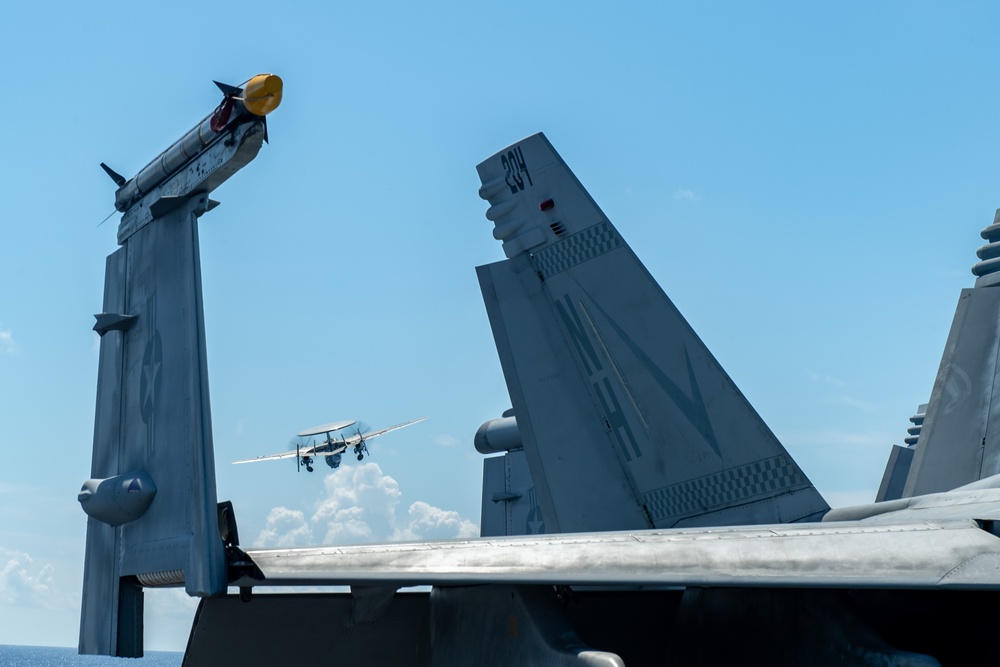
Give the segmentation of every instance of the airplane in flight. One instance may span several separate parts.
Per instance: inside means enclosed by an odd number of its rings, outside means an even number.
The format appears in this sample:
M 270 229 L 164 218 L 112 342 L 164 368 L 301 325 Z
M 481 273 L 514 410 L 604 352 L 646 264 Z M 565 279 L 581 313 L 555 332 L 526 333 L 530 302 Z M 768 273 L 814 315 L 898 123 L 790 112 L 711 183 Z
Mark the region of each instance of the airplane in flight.
M 374 438 L 426 420 L 427 416 L 378 430 L 371 430 L 366 423 L 355 420 L 348 420 L 328 423 L 306 429 L 300 432 L 291 440 L 296 449 L 280 453 L 260 456 L 231 462 L 236 465 L 261 461 L 283 459 L 295 457 L 298 471 L 303 465 L 309 473 L 314 471 L 313 464 L 315 457 L 323 457 L 330 468 L 335 469 L 339 468 L 343 455 L 348 448 L 352 448 L 357 460 L 361 461 L 368 452 L 367 441 Z
M 482 539 L 280 549 L 240 549 L 232 503 L 217 501 L 197 223 L 213 207 L 209 192 L 255 157 L 263 140 L 263 120 L 242 115 L 226 128 L 236 141 L 215 138 L 153 188 L 126 196 L 117 250 L 107 259 L 97 396 L 91 475 L 78 496 L 88 521 L 79 649 L 81 653 L 137 657 L 143 654 L 143 589 L 173 586 L 201 599 L 184 657 L 187 667 L 218 664 L 394 664 L 418 667 L 467 664 L 650 665 L 672 664 L 885 665 L 994 664 L 1000 598 L 1000 413 L 992 401 L 1000 382 L 1000 213 L 983 232 L 974 288 L 963 290 L 913 451 L 890 455 L 883 502 L 832 510 L 542 133 L 529 136 L 478 165 L 487 214 L 507 259 L 476 268 L 512 408 L 477 432 L 476 449 L 497 454 L 484 465 Z M 254 592 L 254 588 L 351 586 L 351 593 Z M 302 618 L 323 618 L 324 641 L 303 641 Z M 415 585 L 432 585 L 431 591 L 398 592 Z

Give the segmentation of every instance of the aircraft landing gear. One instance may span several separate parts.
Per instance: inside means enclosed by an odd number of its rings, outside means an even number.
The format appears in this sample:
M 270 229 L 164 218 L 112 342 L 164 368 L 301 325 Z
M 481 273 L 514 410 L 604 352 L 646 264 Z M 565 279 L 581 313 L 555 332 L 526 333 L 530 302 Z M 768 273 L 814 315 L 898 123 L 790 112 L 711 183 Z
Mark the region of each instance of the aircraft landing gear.
M 357 456 L 357 460 L 359 461 L 363 460 L 364 456 L 363 454 L 359 453 Z

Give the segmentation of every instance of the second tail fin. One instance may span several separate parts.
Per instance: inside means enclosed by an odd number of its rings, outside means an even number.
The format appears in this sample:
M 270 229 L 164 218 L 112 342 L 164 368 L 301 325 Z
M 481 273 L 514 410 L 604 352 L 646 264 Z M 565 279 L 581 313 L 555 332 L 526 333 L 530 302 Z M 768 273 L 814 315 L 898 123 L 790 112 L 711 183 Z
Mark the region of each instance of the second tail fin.
M 492 205 L 487 213 L 509 259 L 478 268 L 479 279 L 538 501 L 548 532 L 797 521 L 820 516 L 829 507 L 542 134 L 536 134 L 501 151 L 477 167 L 483 184 L 479 194 Z

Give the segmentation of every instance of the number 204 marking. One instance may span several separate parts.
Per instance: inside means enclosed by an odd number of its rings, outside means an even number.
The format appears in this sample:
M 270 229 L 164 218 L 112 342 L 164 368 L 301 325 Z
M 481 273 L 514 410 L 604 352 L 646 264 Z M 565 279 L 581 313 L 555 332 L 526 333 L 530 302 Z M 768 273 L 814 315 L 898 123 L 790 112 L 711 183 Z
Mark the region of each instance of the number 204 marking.
M 525 178 L 529 186 L 534 186 L 525 162 L 521 148 L 520 146 L 515 149 L 509 150 L 506 154 L 501 156 L 501 163 L 505 171 L 505 181 L 513 195 L 525 189 Z

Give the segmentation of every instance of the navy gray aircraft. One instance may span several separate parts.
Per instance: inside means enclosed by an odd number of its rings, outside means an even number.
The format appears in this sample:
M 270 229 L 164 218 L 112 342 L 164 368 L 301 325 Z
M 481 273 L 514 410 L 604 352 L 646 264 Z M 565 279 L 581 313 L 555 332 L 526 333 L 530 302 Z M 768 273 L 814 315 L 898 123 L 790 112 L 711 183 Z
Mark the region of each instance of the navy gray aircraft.
M 109 258 L 98 392 L 93 475 L 80 495 L 89 516 L 80 652 L 141 656 L 143 587 L 180 585 L 201 598 L 184 664 L 298 664 L 502 665 L 803 664 L 903 665 L 992 664 L 1000 574 L 1000 454 L 991 400 L 1000 335 L 1000 300 L 985 272 L 962 298 L 900 498 L 832 511 L 542 134 L 538 133 L 497 153 L 478 166 L 487 212 L 507 259 L 477 269 L 512 408 L 476 433 L 477 449 L 502 454 L 485 460 L 482 539 L 259 550 L 241 550 L 232 505 L 216 502 L 197 253 L 196 213 L 188 213 L 187 245 L 169 244 L 169 227 L 156 219 Z M 349 585 L 351 593 L 273 593 L 273 587 Z M 327 642 L 304 638 L 302 618 L 321 619 Z M 129 252 L 129 290 L 123 288 L 122 250 Z M 990 258 L 1000 225 L 993 224 L 983 254 Z M 432 585 L 430 592 L 399 592 L 414 585 Z M 186 282 L 172 267 L 184 266 Z
M 308 472 L 313 472 L 313 458 L 322 457 L 330 468 L 335 469 L 339 468 L 344 452 L 350 447 L 360 462 L 368 452 L 367 441 L 374 438 L 426 420 L 426 416 L 413 420 L 378 430 L 372 430 L 362 422 L 355 420 L 348 420 L 328 423 L 306 429 L 300 432 L 293 438 L 294 450 L 235 461 L 232 464 L 239 464 L 296 457 L 297 470 L 304 466 Z M 353 428 L 353 433 L 348 431 Z

